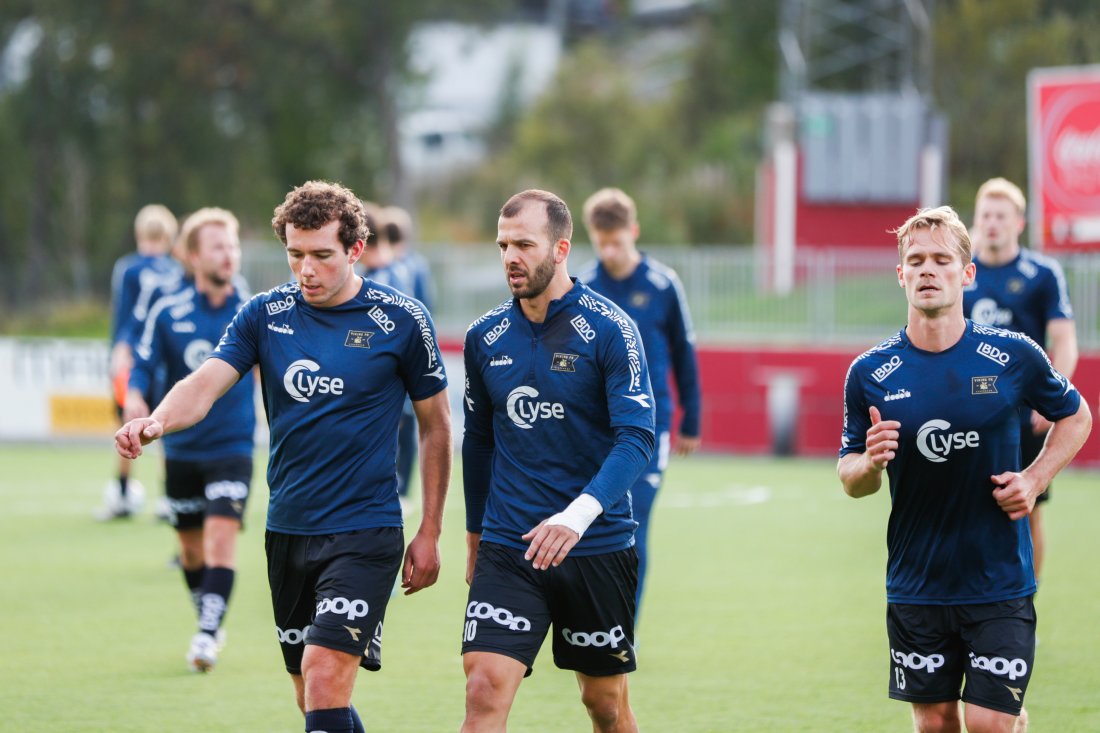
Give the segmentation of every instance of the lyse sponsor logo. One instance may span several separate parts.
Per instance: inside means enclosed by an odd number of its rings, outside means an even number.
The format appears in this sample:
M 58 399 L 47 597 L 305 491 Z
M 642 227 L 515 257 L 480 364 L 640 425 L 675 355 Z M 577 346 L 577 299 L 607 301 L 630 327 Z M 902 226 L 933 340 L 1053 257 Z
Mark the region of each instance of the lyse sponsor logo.
M 576 331 L 586 343 L 590 343 L 597 335 L 595 331 L 583 316 L 577 314 L 570 322 L 573 327 Z
M 883 382 L 890 374 L 901 366 L 903 362 L 899 356 L 895 355 L 889 361 L 875 369 L 872 373 L 872 378 L 879 383 Z
M 512 390 L 507 399 L 507 414 L 514 424 L 523 429 L 532 429 L 533 423 L 540 419 L 564 419 L 564 404 L 557 402 L 546 402 L 537 400 L 539 393 L 536 389 L 526 386 L 521 386 Z
M 524 632 L 531 630 L 531 623 L 527 618 L 515 615 L 507 609 L 499 608 L 485 602 L 472 601 L 467 605 L 466 617 L 470 619 L 491 620 L 514 631 Z
M 585 632 L 574 632 L 567 628 L 562 629 L 562 635 L 566 642 L 576 647 L 605 647 L 618 648 L 619 644 L 625 640 L 625 634 L 620 624 L 607 631 Z
M 501 320 L 501 322 L 492 328 L 483 338 L 485 344 L 490 346 L 494 343 L 507 331 L 510 326 L 510 320 L 506 317 Z
M 933 654 L 928 656 L 924 656 L 915 652 L 908 654 L 891 649 L 891 656 L 894 662 L 899 665 L 908 669 L 918 671 L 923 669 L 933 674 L 938 668 L 943 666 L 945 661 L 943 655 L 939 654 Z
M 344 381 L 340 378 L 333 378 L 322 376 L 312 376 L 320 370 L 320 365 L 311 360 L 303 359 L 294 362 L 288 367 L 283 380 L 284 387 L 289 395 L 297 401 L 305 403 L 310 401 L 309 398 L 315 394 L 324 394 L 343 395 Z
M 951 433 L 946 432 L 951 429 L 951 424 L 944 420 L 934 419 L 928 421 L 918 429 L 916 441 L 918 450 L 928 460 L 935 463 L 944 463 L 953 450 L 978 447 L 980 440 L 979 434 L 975 431 L 958 431 Z
M 1001 327 L 1011 326 L 1013 322 L 1012 312 L 1006 308 L 1001 308 L 997 302 L 989 298 L 981 298 L 975 302 L 971 310 L 971 319 L 976 323 L 988 326 Z
M 188 368 L 192 371 L 197 370 L 207 358 L 210 353 L 214 348 L 212 343 L 203 339 L 196 339 L 188 343 L 184 350 L 183 359 Z
M 377 306 L 373 306 L 368 312 L 369 317 L 386 333 L 391 333 L 395 330 L 396 325 L 389 317 L 381 307 Z
M 360 599 L 350 600 L 343 597 L 337 597 L 333 598 L 324 598 L 317 604 L 316 613 L 317 617 L 326 613 L 332 613 L 339 616 L 345 616 L 349 621 L 366 616 L 369 609 L 367 602 Z
M 1010 360 L 1010 355 L 996 347 L 981 341 L 976 349 L 977 353 L 1003 366 L 1008 364 Z
M 1007 659 L 1000 657 L 990 657 L 978 656 L 971 652 L 969 654 L 971 668 L 980 669 L 1002 677 L 1006 676 L 1013 681 L 1026 675 L 1028 671 L 1028 663 L 1021 658 Z
M 302 644 L 310 627 L 308 624 L 307 626 L 301 629 L 291 629 L 283 630 L 282 628 L 276 627 L 278 641 L 285 644 L 294 645 Z
M 288 296 L 286 299 L 268 302 L 265 307 L 268 315 L 276 315 L 279 313 L 289 310 L 294 307 L 295 303 L 293 296 Z

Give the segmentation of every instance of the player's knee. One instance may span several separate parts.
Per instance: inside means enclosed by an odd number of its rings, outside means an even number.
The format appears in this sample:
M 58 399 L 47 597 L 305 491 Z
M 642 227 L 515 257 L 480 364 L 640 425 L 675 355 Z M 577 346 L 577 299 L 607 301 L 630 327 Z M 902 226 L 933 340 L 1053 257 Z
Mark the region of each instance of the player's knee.
M 617 690 L 601 689 L 586 686 L 582 691 L 581 698 L 595 726 L 601 730 L 612 730 L 617 724 L 622 711 L 622 702 L 621 697 Z
M 961 723 L 957 703 L 948 705 L 938 705 L 918 706 L 914 708 L 914 728 L 917 733 L 958 733 L 961 729 Z

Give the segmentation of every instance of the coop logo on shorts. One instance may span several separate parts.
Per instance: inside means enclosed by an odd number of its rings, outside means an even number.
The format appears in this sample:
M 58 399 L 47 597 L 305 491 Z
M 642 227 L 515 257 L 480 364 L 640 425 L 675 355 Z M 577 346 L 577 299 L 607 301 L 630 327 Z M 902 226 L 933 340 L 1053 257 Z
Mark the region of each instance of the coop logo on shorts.
M 566 642 L 577 647 L 604 647 L 609 646 L 614 649 L 618 648 L 619 644 L 625 640 L 625 634 L 620 624 L 607 631 L 585 632 L 574 632 L 567 628 L 562 629 L 562 635 Z
M 875 369 L 872 373 L 872 378 L 879 383 L 883 382 L 887 377 L 901 366 L 903 362 L 899 356 L 895 355 L 889 361 Z
M 396 325 L 389 317 L 383 309 L 378 306 L 374 306 L 367 312 L 371 319 L 387 334 L 394 332 Z
M 240 481 L 233 481 L 226 480 L 210 483 L 205 488 L 205 496 L 208 501 L 213 501 L 220 498 L 224 498 L 234 501 L 242 501 L 248 497 L 249 491 L 248 485 Z
M 945 662 L 943 655 L 939 654 L 933 654 L 928 656 L 924 656 L 915 652 L 908 654 L 891 649 L 891 656 L 894 662 L 898 665 L 914 671 L 925 670 L 930 673 L 934 673 L 938 668 L 943 666 Z
M 209 341 L 202 339 L 197 339 L 188 343 L 183 353 L 184 362 L 191 371 L 197 370 L 207 358 L 214 347 Z
M 470 601 L 466 611 L 466 618 L 491 620 L 514 631 L 524 632 L 531 630 L 531 623 L 527 618 L 515 615 L 507 609 L 495 607 L 487 602 Z
M 303 359 L 294 362 L 288 367 L 283 380 L 284 387 L 289 395 L 298 402 L 308 403 L 314 394 L 324 394 L 343 395 L 344 382 L 340 377 L 332 378 L 325 376 L 312 376 L 320 371 L 320 365 L 311 360 Z
M 510 326 L 510 320 L 506 317 L 501 320 L 502 321 L 487 332 L 483 338 L 484 343 L 489 346 L 493 344 L 507 331 Z
M 1007 365 L 1010 360 L 1010 355 L 996 347 L 981 341 L 976 349 L 977 353 L 989 359 L 1002 366 Z
M 1000 657 L 992 657 L 976 656 L 973 652 L 969 653 L 971 668 L 983 670 L 998 676 L 1007 677 L 1013 681 L 1026 675 L 1028 671 L 1028 663 L 1021 658 L 1007 659 Z
M 280 643 L 292 645 L 298 645 L 303 643 L 310 626 L 308 625 L 301 629 L 290 629 L 284 630 L 280 627 L 276 627 L 277 637 Z
M 948 432 L 952 425 L 946 421 L 938 419 L 934 419 L 926 422 L 918 429 L 916 442 L 919 452 L 928 460 L 935 463 L 944 463 L 953 450 L 978 447 L 980 440 L 979 434 L 975 431 L 965 431 Z
M 316 606 L 316 617 L 328 613 L 346 617 L 349 621 L 366 616 L 369 609 L 367 602 L 361 599 L 349 600 L 343 597 L 323 598 Z
M 516 426 L 522 429 L 532 429 L 534 423 L 539 419 L 564 419 L 565 409 L 563 403 L 539 401 L 535 398 L 539 396 L 538 390 L 528 386 L 521 386 L 512 390 L 507 399 L 507 414 Z
M 273 301 L 266 303 L 266 310 L 269 315 L 273 316 L 289 310 L 294 307 L 295 301 L 293 296 L 287 296 L 285 299 Z

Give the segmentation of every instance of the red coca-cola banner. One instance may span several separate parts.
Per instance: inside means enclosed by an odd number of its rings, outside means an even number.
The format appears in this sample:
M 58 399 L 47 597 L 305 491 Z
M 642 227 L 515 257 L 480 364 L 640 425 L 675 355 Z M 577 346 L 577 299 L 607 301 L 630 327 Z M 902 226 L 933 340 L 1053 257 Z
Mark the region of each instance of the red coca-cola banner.
M 1033 246 L 1053 252 L 1064 252 L 1100 249 L 1100 65 L 1080 67 L 1033 69 L 1028 78 L 1030 177 L 1030 233 Z

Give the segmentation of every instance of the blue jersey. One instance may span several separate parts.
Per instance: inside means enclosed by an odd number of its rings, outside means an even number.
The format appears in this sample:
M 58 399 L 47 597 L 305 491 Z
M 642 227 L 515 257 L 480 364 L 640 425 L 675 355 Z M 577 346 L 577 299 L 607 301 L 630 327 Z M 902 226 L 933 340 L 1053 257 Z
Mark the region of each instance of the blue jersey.
M 596 262 L 579 274 L 578 278 L 591 288 L 612 300 L 636 322 L 644 346 L 656 403 L 656 426 L 659 433 L 669 429 L 673 411 L 673 402 L 670 386 L 670 376 L 674 377 L 681 407 L 683 411 L 679 433 L 694 437 L 699 435 L 701 402 L 699 377 L 692 324 L 682 285 L 674 271 L 645 255 L 631 275 L 621 280 L 613 279 L 601 263 Z
M 122 340 L 134 346 L 141 334 L 142 325 L 146 319 L 157 292 L 173 292 L 179 289 L 183 273 L 183 267 L 169 254 L 152 256 L 133 253 L 120 258 L 115 264 L 112 275 L 112 314 L 110 332 L 112 346 Z
M 888 526 L 887 599 L 893 603 L 928 604 L 979 604 L 1028 596 L 1036 591 L 1028 519 L 1010 520 L 994 499 L 991 476 L 1021 469 L 1017 411 L 1025 404 L 1053 422 L 1076 413 L 1081 399 L 1073 385 L 1053 368 L 1038 344 L 1018 333 L 968 322 L 962 339 L 939 354 L 924 351 L 911 344 L 904 331 L 859 356 L 850 367 L 845 384 L 845 408 L 841 455 L 865 452 L 866 431 L 870 426 L 869 407 L 876 406 L 884 419 L 901 423 L 897 456 L 887 466 L 892 505 Z
M 432 306 L 434 292 L 430 266 L 426 258 L 414 250 L 406 248 L 400 261 L 411 271 L 413 283 L 413 295 L 424 304 L 430 310 Z
M 268 473 L 270 495 L 267 528 L 274 531 L 307 535 L 348 532 L 377 527 L 402 526 L 395 471 L 397 427 L 406 393 L 416 400 L 426 399 L 445 389 L 447 381 L 432 322 L 419 302 L 365 278 L 356 297 L 333 308 L 316 308 L 305 302 L 296 283 L 287 284 L 254 297 L 237 315 L 212 356 L 224 360 L 242 374 L 259 363 L 262 390 L 269 423 L 271 446 Z
M 147 394 L 158 379 L 158 370 L 165 369 L 169 387 L 197 369 L 206 359 L 244 303 L 244 295 L 235 290 L 220 307 L 214 308 L 205 295 L 188 286 L 178 293 L 160 298 L 149 313 L 136 348 L 134 366 L 130 376 L 130 387 Z M 242 374 L 240 381 L 215 403 L 206 417 L 193 427 L 164 436 L 165 456 L 174 460 L 199 461 L 252 454 L 255 427 L 254 386 L 252 371 Z
M 583 492 L 593 495 L 604 509 L 570 554 L 585 555 L 612 552 L 632 546 L 635 526 L 628 491 L 648 462 L 654 446 L 654 409 L 644 351 L 631 320 L 609 300 L 577 282 L 565 296 L 550 303 L 544 323 L 533 323 L 524 316 L 518 300 L 508 300 L 473 323 L 465 336 L 466 381 L 463 465 L 468 531 L 482 533 L 483 539 L 522 549 L 528 546 L 521 536 L 567 506 Z
M 1012 262 L 996 267 L 988 267 L 975 259 L 976 275 L 974 283 L 964 291 L 964 314 L 978 324 L 1000 327 L 1023 333 L 1040 345 L 1046 345 L 1046 329 L 1051 320 L 1074 318 L 1063 272 L 1056 260 L 1022 248 L 1019 254 Z

